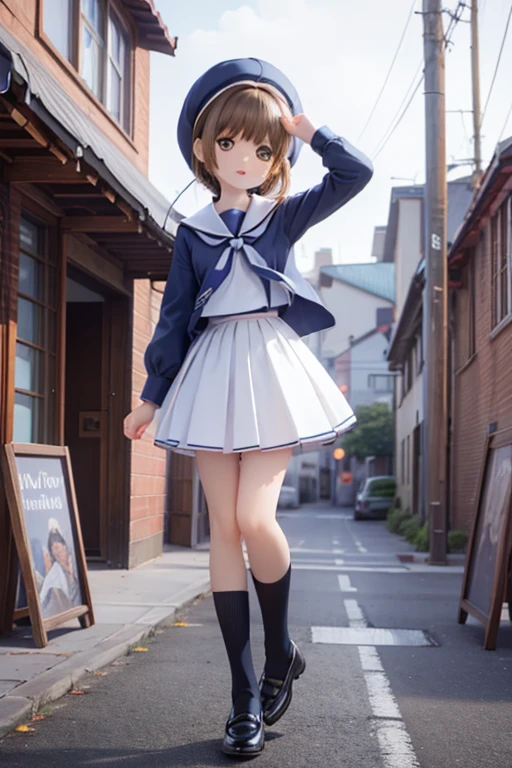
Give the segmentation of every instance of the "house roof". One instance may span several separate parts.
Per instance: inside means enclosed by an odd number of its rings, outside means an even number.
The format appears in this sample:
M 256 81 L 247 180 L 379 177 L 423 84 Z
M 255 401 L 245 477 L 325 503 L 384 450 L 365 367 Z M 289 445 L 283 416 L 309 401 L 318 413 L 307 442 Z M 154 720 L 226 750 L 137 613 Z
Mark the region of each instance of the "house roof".
M 395 302 L 395 267 L 394 263 L 372 262 L 371 263 L 349 264 L 339 264 L 321 267 L 321 274 L 323 274 L 393 303 Z
M 168 30 L 155 6 L 153 0 L 122 0 L 123 5 L 132 17 L 137 27 L 138 33 L 137 42 L 138 46 L 148 50 L 155 51 L 174 56 L 177 45 L 177 37 L 170 37 Z
M 456 234 L 448 256 L 449 265 L 454 267 L 459 266 L 460 261 L 463 257 L 463 250 L 475 244 L 477 234 L 480 228 L 480 221 L 488 212 L 490 207 L 495 201 L 499 205 L 499 196 L 505 198 L 510 192 L 510 180 L 512 176 L 512 136 L 497 145 L 495 153 L 481 180 L 479 187 Z

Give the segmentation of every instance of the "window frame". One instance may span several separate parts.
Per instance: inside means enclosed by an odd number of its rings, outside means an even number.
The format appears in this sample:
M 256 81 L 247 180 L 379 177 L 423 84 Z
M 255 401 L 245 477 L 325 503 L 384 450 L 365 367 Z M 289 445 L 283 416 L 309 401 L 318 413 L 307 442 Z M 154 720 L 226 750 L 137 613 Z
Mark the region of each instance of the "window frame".
M 137 44 L 137 30 L 131 18 L 129 18 L 117 0 L 99 0 L 104 8 L 104 18 L 106 29 L 103 49 L 102 66 L 103 73 L 101 83 L 102 98 L 97 97 L 80 73 L 82 50 L 81 40 L 82 34 L 82 23 L 81 0 L 68 0 L 71 6 L 70 21 L 73 25 L 70 41 L 70 61 L 61 53 L 44 30 L 44 3 L 52 0 L 38 0 L 37 27 L 37 37 L 59 63 L 72 76 L 87 95 L 136 150 L 133 140 L 134 130 L 135 51 Z M 125 82 L 121 88 L 123 108 L 120 122 L 107 108 L 108 77 L 108 67 L 110 60 L 108 26 L 111 13 L 122 29 L 127 45 Z
M 43 270 L 43 300 L 25 293 L 19 290 L 19 269 L 16 287 L 16 301 L 22 298 L 41 308 L 43 312 L 43 330 L 41 343 L 34 343 L 21 338 L 18 333 L 19 317 L 17 312 L 15 343 L 37 351 L 42 355 L 40 392 L 14 386 L 14 403 L 17 393 L 37 400 L 40 404 L 37 416 L 37 425 L 33 436 L 35 442 L 50 444 L 59 444 L 59 404 L 61 355 L 60 344 L 60 333 L 62 308 L 60 292 L 61 280 L 61 256 L 58 236 L 55 222 L 36 211 L 30 201 L 23 199 L 18 222 L 18 264 L 21 252 L 40 264 Z M 22 221 L 26 221 L 40 231 L 41 242 L 37 251 L 30 250 L 21 243 L 20 233 Z M 49 317 L 54 312 L 54 350 L 50 349 L 51 339 Z M 54 304 L 50 299 L 51 294 L 49 282 L 52 270 L 54 279 L 53 290 Z M 49 359 L 53 358 L 54 380 L 52 385 Z
M 468 325 L 468 343 L 467 360 L 471 360 L 476 353 L 476 252 L 477 248 L 472 248 L 470 252 L 467 267 L 468 310 L 468 315 L 467 319 Z
M 394 387 L 394 378 L 393 374 L 379 373 L 368 374 L 368 388 L 372 390 L 375 394 L 392 394 Z M 387 384 L 388 384 L 387 388 L 376 388 L 375 383 L 377 379 L 386 379 Z
M 489 238 L 491 277 L 491 330 L 495 331 L 512 316 L 512 269 L 511 236 L 511 214 L 512 198 L 510 194 L 491 216 L 489 224 Z M 506 299 L 506 307 L 501 306 Z

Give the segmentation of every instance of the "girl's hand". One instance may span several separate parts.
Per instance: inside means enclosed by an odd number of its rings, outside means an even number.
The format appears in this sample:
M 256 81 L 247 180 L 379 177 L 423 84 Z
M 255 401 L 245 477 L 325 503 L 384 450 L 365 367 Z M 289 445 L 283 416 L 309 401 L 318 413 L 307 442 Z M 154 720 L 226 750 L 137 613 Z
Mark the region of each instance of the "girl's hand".
M 303 113 L 295 116 L 293 116 L 289 110 L 283 110 L 283 114 L 281 120 L 284 128 L 291 136 L 295 136 L 307 143 L 310 144 L 316 129 L 307 116 Z
M 126 437 L 132 440 L 137 440 L 141 438 L 149 425 L 152 421 L 155 413 L 158 408 L 155 404 L 145 401 L 124 418 L 124 433 Z

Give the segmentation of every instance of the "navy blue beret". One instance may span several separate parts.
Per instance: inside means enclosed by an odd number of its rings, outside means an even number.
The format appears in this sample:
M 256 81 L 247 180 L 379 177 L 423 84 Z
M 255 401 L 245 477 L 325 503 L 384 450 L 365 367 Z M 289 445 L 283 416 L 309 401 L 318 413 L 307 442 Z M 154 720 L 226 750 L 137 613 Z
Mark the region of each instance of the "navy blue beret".
M 294 87 L 281 71 L 266 61 L 254 58 L 243 58 L 230 60 L 219 63 L 208 70 L 194 83 L 186 98 L 179 117 L 177 133 L 178 143 L 185 160 L 191 169 L 192 165 L 192 139 L 194 125 L 200 113 L 209 102 L 227 88 L 240 82 L 254 82 L 268 85 L 278 90 L 285 98 L 293 115 L 302 113 L 303 109 L 298 95 Z M 297 137 L 292 137 L 290 142 L 289 159 L 292 166 L 296 162 L 302 143 Z

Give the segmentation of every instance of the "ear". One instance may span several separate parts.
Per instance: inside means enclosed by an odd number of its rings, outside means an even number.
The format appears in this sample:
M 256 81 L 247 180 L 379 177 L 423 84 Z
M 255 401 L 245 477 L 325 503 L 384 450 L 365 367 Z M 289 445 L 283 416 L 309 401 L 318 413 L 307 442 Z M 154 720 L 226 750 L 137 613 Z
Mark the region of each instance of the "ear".
M 195 156 L 200 162 L 204 162 L 204 156 L 202 140 L 199 138 L 197 138 L 194 143 L 193 146 L 193 151 Z

